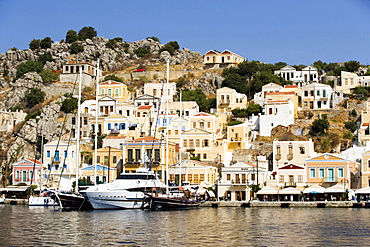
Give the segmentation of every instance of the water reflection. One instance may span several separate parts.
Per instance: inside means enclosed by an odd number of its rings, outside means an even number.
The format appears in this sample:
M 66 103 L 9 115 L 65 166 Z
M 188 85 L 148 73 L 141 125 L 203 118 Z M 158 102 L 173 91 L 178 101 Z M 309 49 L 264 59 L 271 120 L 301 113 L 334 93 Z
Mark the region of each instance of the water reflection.
M 362 245 L 370 240 L 367 231 L 369 225 L 367 221 L 370 215 L 370 209 L 334 208 L 202 208 L 192 210 L 151 212 L 138 210 L 114 211 L 69 212 L 54 211 L 52 208 L 0 205 L 1 216 L 0 220 L 1 228 L 0 242 L 2 246 L 26 246 L 32 245 L 53 246 L 64 245 L 87 246 L 116 245 L 141 246 L 145 245 L 166 246 L 192 245 L 197 246 L 271 246 L 282 245 L 287 246 Z

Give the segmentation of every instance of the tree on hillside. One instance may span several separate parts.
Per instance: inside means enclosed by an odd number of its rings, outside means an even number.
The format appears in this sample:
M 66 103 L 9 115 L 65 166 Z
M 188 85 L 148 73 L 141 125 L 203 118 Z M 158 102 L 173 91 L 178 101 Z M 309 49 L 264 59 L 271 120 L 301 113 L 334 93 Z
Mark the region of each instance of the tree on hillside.
M 76 31 L 71 29 L 71 30 L 68 31 L 66 35 L 66 42 L 68 43 L 72 43 L 78 40 L 78 35 Z
M 87 26 L 83 27 L 79 32 L 78 35 L 80 40 L 91 39 L 92 39 L 92 38 L 97 36 L 97 32 L 96 32 L 95 28 L 91 27 L 85 27 Z
M 150 49 L 146 49 L 146 48 L 139 47 L 139 48 L 134 50 L 134 53 L 139 57 L 143 57 L 151 54 Z
M 29 72 L 35 72 L 39 73 L 39 72 L 43 71 L 43 67 L 42 63 L 30 60 L 29 60 L 25 62 L 20 64 L 17 68 L 16 77 L 15 79 L 17 79 L 24 75 L 25 74 Z
M 78 99 L 76 98 L 71 97 L 67 98 L 63 101 L 60 109 L 62 109 L 60 110 L 66 113 L 71 113 L 77 109 Z
M 56 73 L 52 71 L 48 70 L 45 70 L 39 73 L 42 78 L 44 86 L 45 85 L 49 85 L 54 82 L 55 82 L 59 79 L 59 75 Z
M 47 94 L 40 89 L 38 88 L 32 88 L 32 89 L 28 91 L 28 92 L 25 96 L 26 106 L 27 108 L 31 108 L 36 105 L 43 102 L 45 98 L 46 95 Z
M 309 133 L 311 136 L 319 136 L 324 135 L 329 128 L 329 123 L 327 117 L 328 116 L 324 114 L 323 116 L 318 119 L 314 120 L 313 122 L 310 130 Z
M 35 50 L 39 48 L 40 46 L 40 39 L 33 39 L 29 44 L 29 48 L 33 50 Z
M 172 56 L 174 54 L 176 50 L 178 50 L 180 47 L 177 41 L 171 41 L 169 42 L 163 46 L 160 50 L 160 52 L 164 51 L 168 51 Z
M 209 110 L 209 103 L 210 103 L 206 97 L 206 96 L 202 90 L 201 89 L 197 89 L 193 90 L 186 89 L 182 91 L 182 100 L 185 101 L 196 101 L 199 107 L 200 112 L 201 111 L 208 112 Z
M 50 53 L 45 53 L 41 55 L 37 58 L 37 62 L 41 63 L 42 65 L 46 65 L 44 64 L 48 61 L 51 62 L 53 61 L 52 56 Z
M 245 77 L 241 76 L 242 75 L 231 73 L 233 74 L 228 74 L 226 78 L 222 81 L 222 87 L 227 87 L 235 89 L 236 91 L 240 93 L 247 94 L 247 86 Z
M 278 62 L 274 64 L 275 68 L 275 70 L 279 70 L 284 67 L 287 66 L 287 63 L 283 62 Z
M 359 68 L 361 66 L 360 62 L 352 60 L 349 61 L 344 63 L 344 68 L 345 66 L 346 71 L 351 72 L 356 72 Z
M 120 37 L 116 37 L 112 39 L 111 39 L 106 43 L 106 47 L 111 49 L 118 48 L 120 47 L 120 43 L 124 40 Z
M 160 42 L 159 38 L 155 37 L 156 36 L 153 36 L 145 38 L 148 39 L 146 40 L 151 39 L 160 43 Z
M 40 41 L 40 47 L 43 49 L 51 48 L 52 41 L 50 37 L 46 37 Z
M 71 54 L 76 54 L 84 51 L 84 47 L 78 42 L 75 42 L 71 44 L 70 49 Z

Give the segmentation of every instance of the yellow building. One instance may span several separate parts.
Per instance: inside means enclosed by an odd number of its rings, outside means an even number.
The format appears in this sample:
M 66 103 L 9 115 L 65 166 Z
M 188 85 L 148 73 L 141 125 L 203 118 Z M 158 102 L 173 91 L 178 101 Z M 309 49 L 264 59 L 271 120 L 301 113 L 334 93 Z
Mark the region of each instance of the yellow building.
M 99 85 L 99 96 L 101 97 L 108 96 L 114 98 L 115 100 L 119 100 L 123 102 L 127 101 L 127 100 L 129 97 L 129 92 L 127 89 L 127 85 L 123 84 L 123 83 L 111 80 L 106 80 L 108 81 L 101 82 Z
M 326 154 L 319 155 L 306 160 L 306 180 L 308 185 L 312 185 L 315 184 L 320 185 L 326 188 L 338 184 L 342 185 L 346 189 L 351 189 L 355 171 L 355 166 L 353 162 L 349 160 L 339 157 L 335 155 L 326 153 Z
M 165 140 L 162 140 L 148 136 L 147 137 L 126 141 L 123 145 L 123 161 L 125 168 L 125 172 L 135 172 L 137 168 L 142 167 L 150 167 L 154 170 L 158 172 L 160 178 L 165 178 L 165 171 L 166 163 L 168 160 L 168 165 L 171 165 L 177 162 L 177 145 L 172 142 L 168 142 L 168 150 L 166 150 L 167 144 L 166 146 Z M 168 159 L 166 158 L 168 153 Z
M 244 61 L 246 59 L 239 55 L 227 50 L 222 51 L 224 52 L 219 52 L 215 50 L 211 50 L 204 54 L 203 59 L 203 63 L 205 64 L 205 68 L 224 68 L 234 66 Z
M 250 140 L 251 136 L 251 132 L 247 124 L 244 123 L 236 125 L 230 126 L 227 127 L 227 152 L 231 152 L 236 149 L 245 149 L 249 148 Z
M 191 160 L 186 160 L 182 162 L 181 167 L 178 163 L 174 164 L 169 167 L 169 171 L 170 181 L 176 184 L 179 184 L 179 178 L 181 173 L 181 183 L 188 183 L 191 185 L 198 185 L 204 187 L 212 187 L 215 183 L 217 179 L 218 173 L 217 168 L 208 164 L 199 161 Z
M 107 146 L 97 150 L 97 157 L 95 158 L 94 154 L 93 157 L 93 164 L 95 164 L 108 167 L 105 169 L 101 168 L 102 170 L 103 171 L 108 169 L 109 168 L 114 168 L 114 170 L 110 170 L 109 179 L 105 180 L 109 182 L 110 182 L 114 180 L 117 176 L 118 175 L 116 171 L 117 164 L 121 158 L 122 156 L 122 150 L 115 148 Z M 100 181 L 101 181 L 105 182 L 104 177 L 100 177 Z M 106 178 L 108 178 L 108 175 L 106 170 Z M 102 174 L 99 175 L 102 176 Z
M 370 151 L 366 151 L 366 152 L 362 154 L 362 158 L 361 173 L 361 185 L 360 183 L 361 188 L 363 188 L 369 186 L 370 186 Z
M 93 182 L 93 179 L 96 173 L 96 183 L 107 183 L 109 179 L 109 181 L 113 181 L 117 176 L 117 169 L 114 167 L 110 167 L 102 165 L 96 164 L 98 165 L 92 165 L 81 169 L 81 177 L 86 179 L 87 182 Z M 108 173 L 109 170 L 109 175 Z

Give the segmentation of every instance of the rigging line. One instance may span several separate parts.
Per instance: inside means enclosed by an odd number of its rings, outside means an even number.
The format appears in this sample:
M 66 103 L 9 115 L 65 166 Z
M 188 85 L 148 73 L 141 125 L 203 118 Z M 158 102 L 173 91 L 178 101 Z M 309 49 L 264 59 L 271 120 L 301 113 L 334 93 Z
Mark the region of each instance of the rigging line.
M 150 164 L 150 170 L 151 170 L 153 163 L 153 155 L 155 139 L 157 134 L 158 125 L 160 112 L 161 108 L 162 100 L 164 93 L 164 82 L 162 81 L 161 95 L 160 99 L 158 103 L 157 115 L 156 120 L 154 124 L 154 128 L 152 144 L 150 158 L 149 156 Z M 159 148 L 160 148 L 162 141 L 162 135 L 159 144 Z M 153 96 L 153 102 L 154 100 L 154 94 Z M 155 158 L 155 153 L 154 156 Z M 157 165 L 156 168 L 158 167 Z
M 64 155 L 64 158 L 62 167 L 59 178 L 58 184 L 58 188 L 59 188 L 61 179 L 62 177 L 62 175 L 64 171 L 65 162 L 67 157 L 66 157 L 67 155 Z M 71 128 L 70 135 L 69 135 L 66 151 L 68 155 L 68 148 L 69 149 L 72 137 L 72 130 Z M 76 116 L 76 113 L 73 115 Z
M 54 151 L 54 155 L 51 162 L 50 168 L 47 179 L 46 184 L 48 184 L 51 177 L 51 172 L 53 167 L 54 167 L 55 160 L 55 156 L 57 149 L 58 151 L 59 146 L 63 133 L 64 128 L 66 124 L 68 114 L 65 114 L 63 120 L 59 136 L 56 147 Z M 77 80 L 79 77 L 79 73 L 77 73 L 74 85 L 71 93 L 72 95 L 72 97 L 77 85 Z

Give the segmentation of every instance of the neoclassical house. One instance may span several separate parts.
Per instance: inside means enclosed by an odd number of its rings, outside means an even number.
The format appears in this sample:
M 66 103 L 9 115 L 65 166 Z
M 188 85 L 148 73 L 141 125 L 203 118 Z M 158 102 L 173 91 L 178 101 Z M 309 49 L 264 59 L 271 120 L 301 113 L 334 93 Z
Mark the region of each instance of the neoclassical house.
M 205 65 L 205 69 L 212 68 L 224 68 L 234 66 L 244 61 L 246 59 L 239 55 L 228 50 L 224 50 L 223 52 L 219 52 L 215 50 L 211 50 L 204 54 L 203 58 L 203 62 Z
M 286 66 L 279 70 L 275 71 L 274 70 L 274 74 L 278 75 L 286 80 L 296 82 L 317 82 L 319 81 L 318 72 L 317 68 L 314 67 L 310 65 L 299 71 L 297 71 L 294 67 L 290 66 Z

